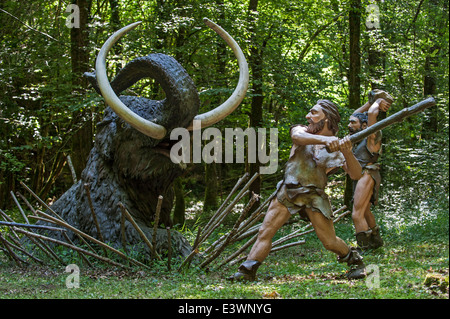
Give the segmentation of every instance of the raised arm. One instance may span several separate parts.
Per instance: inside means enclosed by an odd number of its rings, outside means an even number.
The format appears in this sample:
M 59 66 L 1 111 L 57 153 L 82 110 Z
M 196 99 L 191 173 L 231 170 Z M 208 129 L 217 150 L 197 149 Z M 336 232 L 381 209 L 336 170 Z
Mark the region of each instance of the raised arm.
M 373 103 L 368 102 L 367 101 L 364 105 L 354 111 L 353 114 L 358 113 L 363 113 L 367 111 L 368 111 L 372 104 Z
M 375 90 L 370 91 L 368 96 L 369 98 L 368 102 L 367 102 L 362 106 L 354 111 L 353 114 L 358 113 L 363 113 L 369 111 L 371 107 L 375 104 L 378 104 L 379 108 L 379 110 L 386 112 L 387 110 L 393 102 L 393 97 L 386 92 L 382 90 L 375 89 Z M 381 105 L 379 100 L 383 100 L 384 101 Z
M 377 122 L 377 118 L 380 111 L 386 112 L 389 108 L 390 107 L 390 103 L 382 98 L 378 98 L 373 104 L 372 103 L 368 110 L 368 126 L 370 126 L 376 123 Z
M 334 141 L 338 141 L 339 139 L 337 137 L 333 136 L 328 136 L 316 134 L 312 134 L 307 132 L 306 131 L 307 128 L 303 126 L 296 126 L 291 129 L 291 136 L 292 142 L 296 145 L 306 145 L 319 144 L 326 145 Z

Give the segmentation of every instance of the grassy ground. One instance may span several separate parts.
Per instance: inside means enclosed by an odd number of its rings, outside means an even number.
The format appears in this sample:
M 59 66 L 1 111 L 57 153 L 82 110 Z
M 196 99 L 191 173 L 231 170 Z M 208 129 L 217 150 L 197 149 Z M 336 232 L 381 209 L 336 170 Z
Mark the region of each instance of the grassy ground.
M 237 267 L 215 269 L 213 263 L 209 271 L 193 266 L 183 273 L 177 271 L 180 261 L 173 261 L 172 271 L 168 271 L 166 261 L 152 265 L 152 270 L 135 269 L 128 271 L 100 266 L 90 268 L 71 254 L 65 254 L 67 265 L 73 263 L 79 266 L 79 288 L 68 288 L 66 281 L 75 275 L 66 271 L 66 266 L 57 265 L 50 267 L 33 266 L 26 268 L 19 268 L 5 258 L 5 254 L 0 250 L 0 299 L 44 299 L 48 298 L 75 299 L 137 299 L 141 298 L 164 299 L 350 299 L 449 299 L 449 221 L 448 174 L 433 175 L 433 179 L 417 175 L 418 181 L 429 180 L 420 187 L 408 187 L 404 184 L 400 190 L 387 181 L 381 201 L 374 211 L 382 231 L 385 246 L 364 255 L 364 260 L 370 271 L 366 280 L 348 281 L 345 277 L 347 266 L 337 262 L 335 255 L 325 250 L 313 233 L 304 237 L 306 244 L 289 248 L 270 255 L 259 269 L 257 282 L 248 283 L 232 283 L 225 279 L 235 272 Z M 349 243 L 354 244 L 354 228 L 349 217 L 336 224 L 336 234 Z M 274 240 L 296 229 L 299 225 L 294 223 L 281 229 Z M 192 225 L 184 230 L 185 237 L 193 243 L 196 232 Z M 226 225 L 214 235 L 230 230 L 231 225 Z M 236 251 L 239 247 L 233 246 L 228 253 Z M 331 196 L 341 202 L 339 194 Z M 449 172 L 448 167 L 441 172 Z
M 324 250 L 314 234 L 306 235 L 306 244 L 280 251 L 269 256 L 259 270 L 258 281 L 251 283 L 232 283 L 224 279 L 235 271 L 236 267 L 228 269 L 211 269 L 207 271 L 192 267 L 184 273 L 177 273 L 175 264 L 172 271 L 168 271 L 165 263 L 154 264 L 152 271 L 137 269 L 126 271 L 103 267 L 89 268 L 80 263 L 79 288 L 67 288 L 66 281 L 71 274 L 62 266 L 19 268 L 0 258 L 0 298 L 10 299 L 47 298 L 79 299 L 104 298 L 120 298 L 205 299 L 347 299 L 354 298 L 373 299 L 449 299 L 448 278 L 449 274 L 448 243 L 448 214 L 429 220 L 427 225 L 413 224 L 402 231 L 389 229 L 383 225 L 386 246 L 363 256 L 367 266 L 370 265 L 370 273 L 366 280 L 348 281 L 345 277 L 346 266 L 338 263 L 334 255 Z M 337 225 L 337 232 L 340 237 L 348 241 L 352 241 L 352 226 L 348 220 Z M 297 225 L 292 225 L 282 230 L 279 235 L 288 231 Z M 421 231 L 425 226 L 428 231 Z

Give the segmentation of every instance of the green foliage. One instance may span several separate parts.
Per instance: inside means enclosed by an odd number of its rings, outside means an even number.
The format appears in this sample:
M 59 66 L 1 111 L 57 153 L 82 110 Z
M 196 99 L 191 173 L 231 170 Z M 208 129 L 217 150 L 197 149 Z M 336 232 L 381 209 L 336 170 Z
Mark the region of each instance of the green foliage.
M 163 2 L 118 1 L 118 20 L 113 20 L 111 7 L 106 3 L 92 2 L 90 9 L 88 41 L 89 63 L 93 67 L 97 50 L 110 34 L 120 26 L 139 20 L 144 23 L 120 41 L 108 58 L 110 77 L 128 61 L 135 57 L 157 52 L 171 54 L 185 67 L 198 87 L 202 103 L 201 112 L 207 111 L 228 98 L 237 80 L 237 66 L 231 51 L 225 47 L 216 34 L 203 25 L 202 17 L 209 17 L 231 33 L 251 62 L 255 59 L 250 52 L 257 52 L 262 62 L 263 122 L 265 127 L 279 128 L 280 164 L 288 159 L 290 143 L 288 128 L 295 123 L 304 123 L 304 117 L 313 103 L 320 98 L 329 98 L 340 104 L 343 117 L 341 136 L 345 134 L 345 120 L 351 112 L 347 103 L 348 38 L 347 13 L 350 3 L 345 1 L 304 1 L 294 4 L 287 2 L 259 1 L 257 11 L 249 14 L 247 2 L 226 1 L 214 3 L 203 1 Z M 66 13 L 64 3 L 33 1 L 29 4 L 6 1 L 0 16 L 2 22 L 0 58 L 1 63 L 0 90 L 4 94 L 0 100 L 1 111 L 0 116 L 1 182 L 13 189 L 14 180 L 29 180 L 32 185 L 41 185 L 37 178 L 48 179 L 55 166 L 52 161 L 58 153 L 70 154 L 70 138 L 89 120 L 99 121 L 103 108 L 100 97 L 91 91 L 74 86 L 71 66 L 70 29 L 65 26 Z M 421 137 L 430 117 L 437 121 L 437 132 L 448 132 L 448 18 L 448 5 L 438 0 L 421 3 L 419 8 L 415 2 L 379 2 L 381 28 L 369 31 L 365 26 L 367 1 L 363 1 L 361 14 L 362 102 L 370 88 L 369 51 L 376 49 L 383 53 L 383 86 L 397 98 L 390 112 L 394 112 L 421 99 L 424 73 L 430 72 L 435 79 L 438 104 L 436 111 L 409 119 L 395 128 L 395 136 L 402 138 L 407 147 Z M 251 85 L 247 97 L 236 112 L 217 125 L 221 129 L 225 127 L 248 127 L 251 97 L 254 93 Z M 126 93 L 158 99 L 165 97 L 153 80 L 142 80 Z M 83 111 L 83 119 L 73 117 L 77 111 Z M 426 63 L 430 58 L 434 61 L 431 68 L 426 69 Z M 224 170 L 233 173 L 234 167 Z M 64 189 L 71 185 L 59 185 Z

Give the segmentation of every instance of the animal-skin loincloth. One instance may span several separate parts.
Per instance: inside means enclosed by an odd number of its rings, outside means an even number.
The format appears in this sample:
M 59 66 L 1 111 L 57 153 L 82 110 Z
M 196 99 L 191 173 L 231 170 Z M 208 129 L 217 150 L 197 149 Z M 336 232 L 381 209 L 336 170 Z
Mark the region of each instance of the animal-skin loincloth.
M 370 165 L 366 165 L 363 170 L 363 174 L 367 173 L 371 176 L 374 181 L 374 183 L 372 195 L 370 201 L 373 205 L 377 205 L 378 204 L 379 192 L 380 184 L 381 182 L 380 167 L 378 163 L 377 163 Z M 353 182 L 353 194 L 354 194 L 356 187 L 358 181 L 356 180 L 354 181 Z
M 326 218 L 331 219 L 332 215 L 331 203 L 327 195 L 324 191 L 328 181 L 328 172 L 334 168 L 342 167 L 346 161 L 340 151 L 328 153 L 324 145 L 299 145 L 292 148 L 291 155 L 285 167 L 284 179 L 277 186 L 277 198 L 279 202 L 286 206 L 291 214 L 300 213 L 302 218 L 307 219 L 305 208 L 309 208 L 315 211 L 322 213 Z
M 373 192 L 370 201 L 373 205 L 377 205 L 378 201 L 379 188 L 381 183 L 380 166 L 377 162 L 379 160 L 381 153 L 374 153 L 370 152 L 367 146 L 367 139 L 365 139 L 359 143 L 354 145 L 353 152 L 355 156 L 360 163 L 363 169 L 363 174 L 367 172 L 371 176 L 374 181 Z M 358 180 L 354 180 L 353 183 L 353 194 L 355 191 Z M 381 132 L 378 133 L 381 134 Z
M 284 184 L 284 181 L 280 181 L 277 186 L 277 200 L 287 208 L 291 215 L 299 213 L 302 219 L 309 220 L 306 213 L 306 208 L 309 208 L 315 211 L 322 213 L 326 218 L 331 219 L 332 217 L 332 211 L 330 202 L 327 194 L 323 190 L 313 186 L 309 187 L 304 187 L 302 186 L 291 188 Z

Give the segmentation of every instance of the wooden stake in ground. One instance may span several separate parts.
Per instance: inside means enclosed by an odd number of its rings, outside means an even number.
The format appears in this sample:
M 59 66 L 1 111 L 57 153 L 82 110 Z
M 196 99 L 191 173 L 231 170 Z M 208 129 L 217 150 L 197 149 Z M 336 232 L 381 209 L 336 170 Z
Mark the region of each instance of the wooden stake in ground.
M 154 256 L 160 260 L 161 260 L 161 258 L 157 253 L 153 246 L 150 242 L 147 237 L 135 221 L 124 205 L 120 202 L 118 203 L 119 207 L 121 208 L 122 212 L 127 218 L 136 230 L 138 233 L 150 250 L 150 252 L 154 254 Z
M 70 155 L 67 155 L 67 162 L 70 169 L 72 175 L 73 183 L 76 184 L 77 182 L 77 178 L 74 166 L 73 165 Z
M 195 254 L 199 253 L 198 247 L 207 239 L 220 224 L 225 218 L 232 210 L 232 209 L 248 192 L 247 190 L 252 182 L 259 176 L 259 173 L 255 173 L 251 179 L 236 196 L 232 202 L 225 208 L 224 208 L 232 196 L 236 191 L 242 182 L 248 177 L 248 172 L 240 178 L 231 191 L 225 200 L 204 228 L 199 227 L 193 248 L 190 254 L 187 256 L 178 269 L 179 272 L 184 266 L 189 267 L 191 261 Z
M 94 223 L 96 227 L 98 236 L 98 239 L 104 242 L 104 241 L 100 228 L 95 211 L 93 206 L 92 201 L 90 194 L 90 190 L 89 188 L 90 184 L 86 183 L 84 184 L 84 188 L 85 188 L 89 206 L 90 208 Z
M 23 248 L 21 247 L 21 243 L 17 240 L 12 237 L 11 234 L 9 234 L 7 235 L 8 239 L 13 243 L 9 243 L 12 248 L 19 251 L 23 254 L 26 255 L 36 261 L 41 264 L 44 264 L 44 262 L 32 254 L 28 252 Z M 15 235 L 15 232 L 14 233 Z
M 8 255 L 19 267 L 22 267 L 22 263 L 26 264 L 25 263 L 27 262 L 24 261 L 12 251 L 11 246 L 11 245 L 3 236 L 0 231 L 0 243 L 2 243 L 5 248 Z
M 231 197 L 236 191 L 243 181 L 248 178 L 249 173 L 245 173 L 236 183 L 232 190 L 230 192 L 227 197 L 216 212 L 210 219 L 210 220 L 204 228 L 205 230 L 209 230 L 209 229 L 211 225 L 221 213 L 225 206 L 227 204 Z
M 48 227 L 44 226 L 40 226 L 36 225 L 38 227 L 34 227 L 34 225 L 15 223 L 11 217 L 10 217 L 5 213 L 1 210 L 0 209 L 0 214 L 4 219 L 10 221 L 8 222 L 2 222 L 3 224 L 7 224 L 10 228 L 12 232 L 16 237 L 17 238 L 19 238 L 15 231 L 19 224 L 22 227 L 35 228 Z M 58 257 L 56 255 L 45 243 L 39 243 L 35 241 L 37 240 L 31 237 L 28 237 L 32 242 L 48 256 L 51 258 L 53 258 L 61 263 L 62 263 L 62 260 Z M 52 229 L 50 230 L 55 230 L 58 228 L 50 227 L 46 230 Z
M 159 195 L 155 214 L 154 225 L 153 233 L 152 244 L 153 249 L 151 251 L 153 255 L 154 259 L 156 256 L 156 238 L 159 221 L 162 204 L 163 198 L 163 196 Z
M 238 202 L 246 195 L 248 191 L 247 191 L 250 186 L 253 182 L 259 175 L 259 173 L 255 173 L 253 176 L 246 184 L 236 196 L 234 200 L 228 205 L 226 209 L 223 210 L 214 221 L 210 223 L 209 228 L 210 229 L 205 229 L 201 239 L 200 240 L 199 244 L 203 243 L 212 233 L 220 224 L 231 211 Z
M 37 238 L 35 238 L 27 236 L 30 241 L 32 242 L 40 249 L 49 257 L 54 259 L 62 264 L 64 264 L 63 262 L 49 246 L 43 241 Z M 36 211 L 25 197 L 24 195 L 23 195 L 19 192 L 15 193 L 21 198 L 34 215 L 37 215 Z M 29 220 L 28 223 L 29 225 Z
M 166 227 L 168 239 L 168 256 L 167 267 L 169 272 L 171 269 L 171 261 L 172 251 L 171 240 L 171 236 L 170 227 Z
M 121 236 L 122 246 L 125 252 L 127 253 L 127 245 L 126 238 L 125 225 L 125 221 L 126 217 L 124 213 L 122 211 L 121 216 Z
M 201 232 L 201 228 L 199 225 L 196 238 L 194 242 L 193 248 L 191 252 L 185 259 L 179 267 L 178 269 L 179 273 L 184 267 L 188 268 L 194 255 L 198 254 L 199 252 L 198 248 L 200 237 Z

